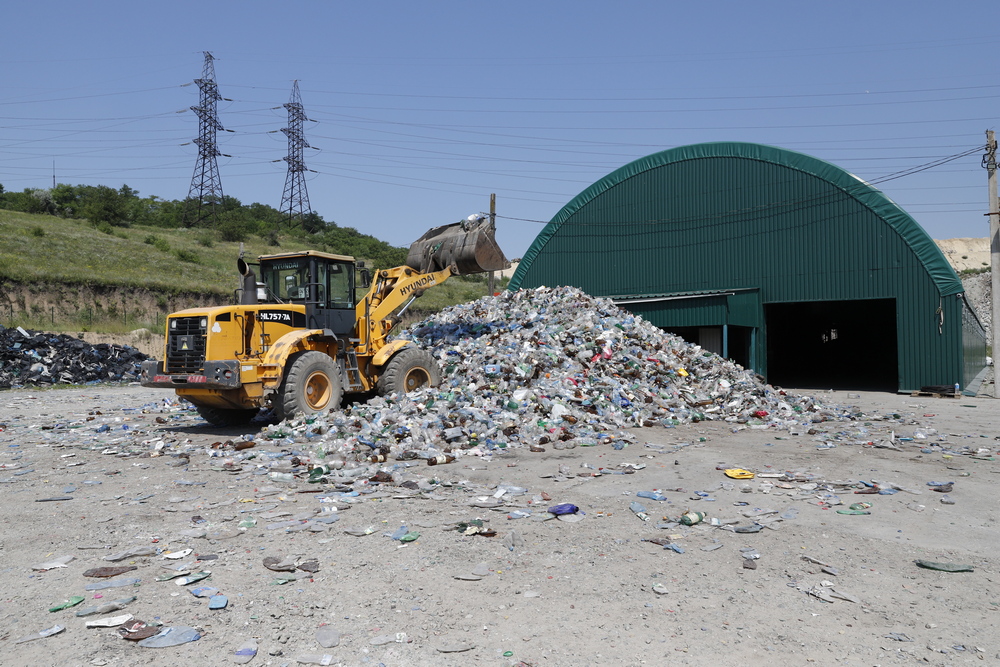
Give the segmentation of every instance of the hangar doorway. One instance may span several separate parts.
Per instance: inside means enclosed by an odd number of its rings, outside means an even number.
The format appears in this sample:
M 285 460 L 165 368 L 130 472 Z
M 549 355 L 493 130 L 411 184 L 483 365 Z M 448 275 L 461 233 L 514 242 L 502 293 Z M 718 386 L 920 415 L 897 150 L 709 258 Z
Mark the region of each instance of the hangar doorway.
M 767 379 L 769 383 L 790 387 L 879 390 L 895 392 L 899 389 L 895 299 L 838 301 L 764 304 L 767 341 Z

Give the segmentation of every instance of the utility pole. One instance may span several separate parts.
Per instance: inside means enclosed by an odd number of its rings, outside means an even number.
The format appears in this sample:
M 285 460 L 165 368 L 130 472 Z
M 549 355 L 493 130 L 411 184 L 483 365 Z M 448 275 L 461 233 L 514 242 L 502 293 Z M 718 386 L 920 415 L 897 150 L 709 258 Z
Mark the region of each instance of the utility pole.
M 496 204 L 496 197 L 495 193 L 491 193 L 490 202 L 490 225 L 495 235 Z M 488 295 L 492 297 L 495 292 L 495 272 L 491 270 L 488 274 Z
M 988 177 L 989 203 L 989 225 L 991 264 L 991 292 L 992 310 L 991 314 L 992 344 L 992 351 L 994 374 L 994 398 L 1000 398 L 1000 382 L 997 377 L 997 355 L 1000 351 L 1000 204 L 998 204 L 997 179 L 996 170 L 997 166 L 996 159 L 997 142 L 993 130 L 986 130 L 986 153 L 983 158 L 982 165 L 987 169 Z

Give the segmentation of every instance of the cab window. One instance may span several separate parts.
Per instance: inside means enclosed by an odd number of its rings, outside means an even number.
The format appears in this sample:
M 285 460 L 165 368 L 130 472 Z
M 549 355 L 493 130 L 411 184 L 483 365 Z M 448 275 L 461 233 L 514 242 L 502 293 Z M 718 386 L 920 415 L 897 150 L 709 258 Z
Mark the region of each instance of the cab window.
M 268 291 L 278 299 L 284 301 L 304 301 L 308 299 L 309 293 L 308 261 L 304 259 L 280 260 L 263 264 L 261 268 L 263 281 L 267 287 Z

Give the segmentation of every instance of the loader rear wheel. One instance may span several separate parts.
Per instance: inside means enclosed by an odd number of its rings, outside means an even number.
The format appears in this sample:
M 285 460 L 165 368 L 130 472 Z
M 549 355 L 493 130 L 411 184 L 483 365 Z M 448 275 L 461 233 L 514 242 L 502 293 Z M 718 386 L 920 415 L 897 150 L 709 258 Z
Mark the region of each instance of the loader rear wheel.
M 437 386 L 441 381 L 441 371 L 434 357 L 427 351 L 411 347 L 407 347 L 395 354 L 385 366 L 384 370 L 376 384 L 377 393 L 383 396 L 395 393 L 408 393 L 420 388 L 430 386 Z
M 206 421 L 215 426 L 220 427 L 241 426 L 249 423 L 258 413 L 259 409 L 228 409 L 205 406 L 196 406 L 199 415 Z
M 311 414 L 339 407 L 343 392 L 343 386 L 339 367 L 333 359 L 324 353 L 316 351 L 307 351 L 293 358 L 286 372 L 277 399 L 274 403 L 274 410 L 278 418 L 286 419 L 297 413 Z

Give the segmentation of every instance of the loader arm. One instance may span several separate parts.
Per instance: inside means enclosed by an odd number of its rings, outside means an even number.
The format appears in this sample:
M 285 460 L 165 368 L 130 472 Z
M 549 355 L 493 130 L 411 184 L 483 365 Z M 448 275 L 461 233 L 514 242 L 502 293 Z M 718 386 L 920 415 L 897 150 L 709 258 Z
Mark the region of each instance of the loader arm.
M 358 343 L 357 348 L 359 355 L 373 356 L 386 345 L 386 338 L 397 322 L 394 312 L 405 304 L 407 300 L 420 294 L 423 290 L 442 283 L 456 273 L 452 267 L 428 273 L 422 273 L 407 266 L 403 266 L 379 271 L 367 294 L 356 306 L 357 330 Z

